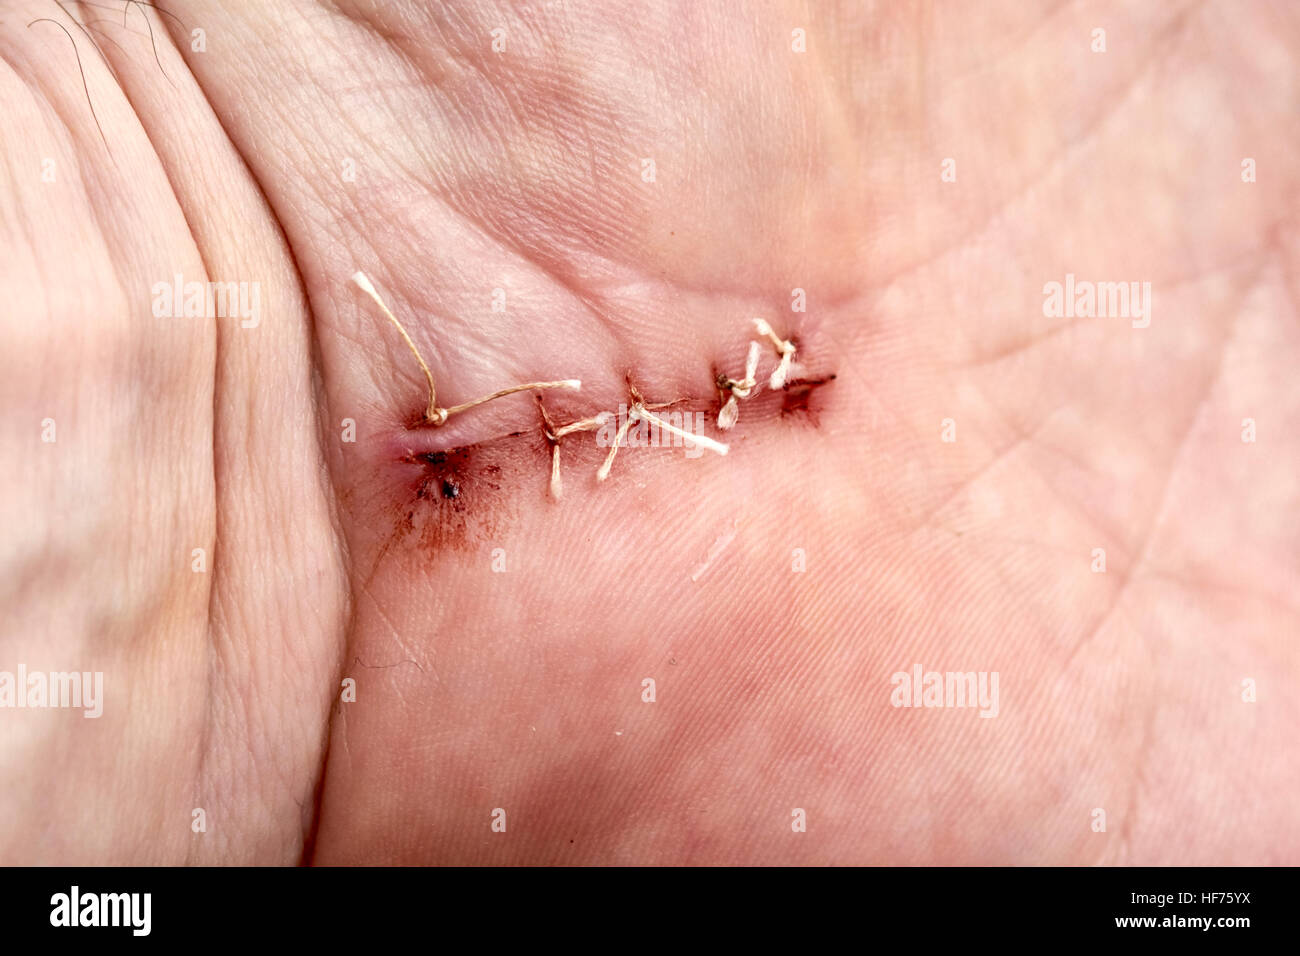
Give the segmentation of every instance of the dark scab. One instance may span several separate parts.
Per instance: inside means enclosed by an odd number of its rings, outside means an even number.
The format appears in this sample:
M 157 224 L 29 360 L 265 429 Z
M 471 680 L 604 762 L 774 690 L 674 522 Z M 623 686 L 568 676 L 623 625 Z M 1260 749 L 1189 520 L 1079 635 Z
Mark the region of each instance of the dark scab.
M 468 448 L 463 447 L 440 451 L 425 452 L 404 457 L 402 461 L 421 466 L 423 473 L 417 480 L 414 490 L 416 499 L 427 500 L 440 498 L 452 503 L 452 507 L 459 510 L 462 506 L 463 475 L 469 460 Z
M 798 379 L 787 381 L 783 387 L 783 393 L 781 413 L 783 417 L 799 413 L 805 413 L 815 418 L 814 409 L 810 407 L 810 402 L 814 392 L 819 388 L 834 380 L 836 375 L 830 374 L 822 377 Z

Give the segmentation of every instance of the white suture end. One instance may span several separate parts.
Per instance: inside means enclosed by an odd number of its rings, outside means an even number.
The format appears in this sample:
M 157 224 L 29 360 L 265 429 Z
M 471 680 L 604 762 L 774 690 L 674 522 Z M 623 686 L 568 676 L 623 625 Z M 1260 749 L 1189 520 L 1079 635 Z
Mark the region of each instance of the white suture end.
M 788 375 L 794 351 L 793 347 L 783 351 L 780 362 L 776 370 L 772 374 L 769 381 L 769 387 L 773 390 L 778 390 L 783 388 Z
M 733 391 L 718 413 L 717 426 L 720 430 L 729 430 L 735 425 L 738 418 L 738 404 L 736 395 Z
M 729 446 L 703 435 L 697 435 L 679 428 L 650 413 L 640 406 L 634 406 L 629 416 L 629 421 L 634 417 L 643 418 L 658 425 L 660 429 L 677 436 L 698 446 L 715 452 L 720 455 L 726 455 L 729 450 Z
M 745 382 L 751 382 L 756 381 L 757 369 L 759 362 L 761 348 L 758 342 L 751 341 L 746 363 Z M 749 397 L 753 387 L 744 389 L 742 394 L 738 397 Z
M 552 464 L 550 484 L 550 492 L 554 500 L 560 500 L 563 494 L 562 481 L 560 467 L 560 453 L 559 444 L 552 445 Z

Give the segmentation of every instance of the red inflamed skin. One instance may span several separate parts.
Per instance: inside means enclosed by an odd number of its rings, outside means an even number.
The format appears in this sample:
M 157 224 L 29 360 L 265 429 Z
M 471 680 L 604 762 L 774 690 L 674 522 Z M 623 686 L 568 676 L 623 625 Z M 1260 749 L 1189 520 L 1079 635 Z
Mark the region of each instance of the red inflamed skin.
M 1015 1 L 941 10 L 922 4 L 358 2 L 169 0 L 157 6 L 7 0 L 0 4 L 3 319 L 0 668 L 103 673 L 103 711 L 0 707 L 0 860 L 13 863 L 825 864 L 1259 864 L 1297 862 L 1300 548 L 1296 108 L 1300 15 L 1282 3 L 1121 4 L 1105 14 Z M 642 419 L 609 459 L 618 423 L 636 406 L 720 445 L 702 448 Z M 429 422 L 429 378 L 444 409 L 525 383 L 579 383 L 506 395 Z M 756 341 L 759 364 L 731 429 L 717 422 Z M 352 277 L 364 272 L 393 320 Z M 775 387 L 782 342 L 795 350 Z

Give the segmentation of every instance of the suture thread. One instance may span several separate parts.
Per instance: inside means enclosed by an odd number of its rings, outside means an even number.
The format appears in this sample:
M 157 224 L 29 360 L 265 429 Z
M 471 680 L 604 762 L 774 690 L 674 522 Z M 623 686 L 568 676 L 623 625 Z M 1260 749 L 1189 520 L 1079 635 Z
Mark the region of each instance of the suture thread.
M 351 280 L 373 300 L 397 329 L 423 371 L 428 385 L 429 397 L 421 424 L 440 426 L 451 416 L 502 397 L 525 391 L 533 391 L 542 420 L 543 433 L 551 449 L 550 495 L 558 501 L 562 496 L 563 488 L 560 467 L 560 446 L 562 437 L 576 432 L 597 430 L 614 416 L 608 411 L 557 427 L 551 419 L 538 391 L 550 389 L 580 390 L 581 382 L 576 379 L 529 383 L 503 388 L 477 399 L 449 407 L 438 406 L 432 372 L 405 328 L 387 306 L 364 272 L 356 271 Z M 727 455 L 730 446 L 703 435 L 697 435 L 674 425 L 652 412 L 679 402 L 647 403 L 630 378 L 627 383 L 630 399 L 629 411 L 620 424 L 608 453 L 596 473 L 597 482 L 605 481 L 633 423 L 645 421 L 686 442 L 722 455 Z M 735 425 L 739 411 L 738 400 L 750 398 L 757 390 L 757 372 L 761 349 L 760 342 L 751 341 L 747 356 L 744 378 L 738 381 L 720 373 L 715 382 L 722 397 L 717 423 L 720 429 L 727 430 Z M 780 362 L 768 380 L 769 388 L 775 391 L 785 386 L 796 348 L 792 341 L 780 338 L 765 320 L 756 317 L 752 321 L 757 332 L 771 342 Z

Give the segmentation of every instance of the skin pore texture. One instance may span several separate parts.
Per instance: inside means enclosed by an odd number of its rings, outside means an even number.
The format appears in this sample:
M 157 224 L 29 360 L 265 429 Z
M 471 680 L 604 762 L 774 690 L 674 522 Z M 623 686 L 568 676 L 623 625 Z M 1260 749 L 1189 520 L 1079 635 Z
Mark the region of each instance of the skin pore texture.
M 161 6 L 0 0 L 0 279 L 9 299 L 0 389 L 4 527 L 0 667 L 104 672 L 105 713 L 0 710 L 0 861 L 18 863 L 1295 863 L 1300 579 L 1297 166 L 1299 16 L 1287 3 L 1116 4 L 1099 13 L 1051 3 L 911 4 L 169 1 Z M 543 427 L 619 410 L 633 384 L 647 402 L 702 415 L 728 454 L 627 446 L 601 483 L 595 431 L 561 439 L 562 498 L 549 494 L 552 452 Z M 998 672 L 999 713 L 891 706 L 891 674 L 924 670 Z M 1151 321 L 1045 316 L 1043 287 L 1066 279 L 1151 282 Z M 175 278 L 258 284 L 259 321 L 155 316 L 151 289 Z M 420 349 L 446 406 L 524 382 L 580 379 L 582 390 L 511 395 L 426 426 L 427 381 L 400 334 L 349 278 L 362 269 Z M 739 378 L 754 339 L 764 342 L 756 392 L 721 433 L 717 375 Z M 766 386 L 777 358 L 753 317 L 798 345 L 789 389 Z

